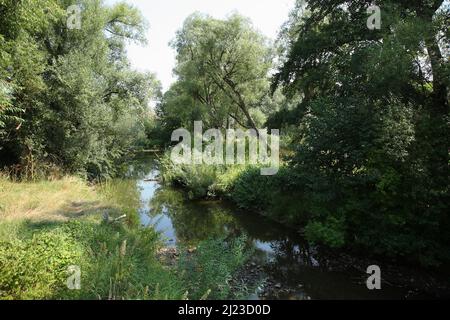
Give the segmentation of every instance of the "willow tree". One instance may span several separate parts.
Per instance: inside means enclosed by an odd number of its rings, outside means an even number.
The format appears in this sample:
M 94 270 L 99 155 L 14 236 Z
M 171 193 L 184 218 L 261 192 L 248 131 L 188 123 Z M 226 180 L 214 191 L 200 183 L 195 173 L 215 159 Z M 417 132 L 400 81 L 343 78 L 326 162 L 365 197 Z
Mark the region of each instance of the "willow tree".
M 194 99 L 199 108 L 205 109 L 204 120 L 208 120 L 211 125 L 222 127 L 230 126 L 229 119 L 233 119 L 236 125 L 256 129 L 257 125 L 252 112 L 260 107 L 268 92 L 269 86 L 269 71 L 272 65 L 270 46 L 266 38 L 253 27 L 249 20 L 237 14 L 232 15 L 223 21 L 196 13 L 187 18 L 182 29 L 178 31 L 175 40 L 171 43 L 177 53 L 177 64 L 175 68 L 178 89 Z
M 127 42 L 145 43 L 146 22 L 136 8 L 123 3 L 108 7 L 101 0 L 77 1 L 81 17 L 79 28 L 71 28 L 68 22 L 69 14 L 67 10 L 74 1 L 63 0 L 9 1 L 0 0 L 0 43 L 0 139 L 1 165 L 20 164 L 26 166 L 31 162 L 38 161 L 55 163 L 70 171 L 88 172 L 97 175 L 111 175 L 114 171 L 114 165 L 139 138 L 144 139 L 144 124 L 150 99 L 158 95 L 159 83 L 153 74 L 140 73 L 132 70 L 126 55 L 125 46 Z

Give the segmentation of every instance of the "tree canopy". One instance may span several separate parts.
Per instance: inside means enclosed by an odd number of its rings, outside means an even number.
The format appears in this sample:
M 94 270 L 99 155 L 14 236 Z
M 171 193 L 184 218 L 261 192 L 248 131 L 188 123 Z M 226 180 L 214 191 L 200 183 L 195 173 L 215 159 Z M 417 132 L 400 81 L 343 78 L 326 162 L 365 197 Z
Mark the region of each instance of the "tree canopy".
M 424 259 L 441 255 L 446 249 L 432 250 L 449 241 L 444 230 L 448 230 L 448 214 L 445 209 L 449 200 L 449 82 L 449 27 L 450 9 L 448 1 L 351 1 L 309 0 L 300 2 L 282 31 L 279 42 L 282 62 L 273 80 L 272 89 L 281 87 L 288 96 L 299 95 L 303 98 L 298 106 L 294 122 L 298 125 L 296 151 L 292 164 L 304 180 L 300 184 L 310 198 L 311 206 L 307 234 L 319 241 L 341 243 L 335 239 L 342 237 L 342 243 L 350 241 L 379 252 L 394 254 L 415 254 Z M 367 27 L 368 7 L 378 5 L 381 13 L 381 29 L 371 30 Z
M 177 63 L 174 72 L 177 77 L 177 81 L 166 94 L 161 110 L 164 114 L 171 115 L 178 114 L 178 124 L 200 119 L 212 127 L 223 128 L 231 127 L 232 123 L 238 126 L 257 129 L 258 111 L 263 101 L 268 97 L 269 79 L 269 72 L 272 66 L 272 51 L 268 40 L 253 27 L 249 20 L 237 14 L 233 14 L 225 20 L 220 20 L 196 13 L 187 18 L 182 29 L 178 31 L 172 45 L 177 54 Z
M 66 10 L 73 2 L 62 0 L 15 1 L 1 0 L 0 5 L 0 43 L 0 149 L 2 165 L 20 164 L 29 169 L 35 161 L 56 163 L 72 172 L 86 172 L 94 176 L 109 176 L 114 174 L 114 164 L 134 145 L 145 138 L 144 124 L 149 115 L 149 102 L 160 95 L 160 84 L 153 74 L 136 72 L 131 68 L 126 56 L 125 43 L 130 42 L 145 43 L 144 32 L 147 24 L 138 10 L 124 3 L 120 3 L 112 7 L 105 6 L 102 1 L 82 1 L 78 4 L 81 10 L 81 29 L 70 29 L 67 24 L 68 14 Z

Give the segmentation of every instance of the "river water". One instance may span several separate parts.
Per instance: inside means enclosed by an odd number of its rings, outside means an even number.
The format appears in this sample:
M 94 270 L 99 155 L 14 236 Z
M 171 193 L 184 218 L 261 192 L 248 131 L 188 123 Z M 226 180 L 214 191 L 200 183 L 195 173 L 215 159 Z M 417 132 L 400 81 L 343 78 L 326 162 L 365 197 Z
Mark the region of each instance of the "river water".
M 322 256 L 297 233 L 293 230 L 256 214 L 240 210 L 228 203 L 221 201 L 189 201 L 183 191 L 164 186 L 153 180 L 158 177 L 159 173 L 156 160 L 149 156 L 142 156 L 134 162 L 130 169 L 130 176 L 135 179 L 141 201 L 139 212 L 142 225 L 151 226 L 160 232 L 167 246 L 176 246 L 180 244 L 191 245 L 210 238 L 227 237 L 237 237 L 245 233 L 248 237 L 249 245 L 253 247 L 252 266 L 263 266 L 263 274 L 269 278 L 273 286 L 281 289 L 264 296 L 269 299 L 404 299 L 407 295 L 407 290 L 382 283 L 382 290 L 367 290 L 366 279 L 370 276 L 362 270 L 335 268 L 328 258 Z M 259 295 L 256 291 L 248 299 L 260 299 Z

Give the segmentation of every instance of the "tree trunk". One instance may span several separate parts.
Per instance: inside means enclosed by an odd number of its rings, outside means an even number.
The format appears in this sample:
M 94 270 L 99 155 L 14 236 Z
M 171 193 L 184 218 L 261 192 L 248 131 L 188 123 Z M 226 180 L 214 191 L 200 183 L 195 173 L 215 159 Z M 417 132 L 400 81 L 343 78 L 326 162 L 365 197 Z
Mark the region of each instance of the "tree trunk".
M 438 44 L 433 34 L 426 37 L 425 41 L 431 64 L 433 79 L 433 108 L 435 112 L 445 115 L 448 111 L 448 95 L 447 91 L 448 89 L 445 82 L 445 76 L 443 73 L 443 58 Z
M 432 104 L 429 109 L 432 123 L 430 124 L 429 133 L 428 141 L 432 146 L 434 152 L 430 156 L 430 170 L 433 175 L 433 179 L 437 188 L 441 187 L 445 188 L 449 182 L 449 138 L 449 128 L 447 122 L 449 108 L 448 95 L 448 90 L 445 77 L 444 68 L 444 60 L 434 31 L 430 30 L 425 36 L 424 40 L 428 53 L 432 69 L 433 83 Z M 433 22 L 433 14 L 429 14 L 422 16 L 430 26 Z

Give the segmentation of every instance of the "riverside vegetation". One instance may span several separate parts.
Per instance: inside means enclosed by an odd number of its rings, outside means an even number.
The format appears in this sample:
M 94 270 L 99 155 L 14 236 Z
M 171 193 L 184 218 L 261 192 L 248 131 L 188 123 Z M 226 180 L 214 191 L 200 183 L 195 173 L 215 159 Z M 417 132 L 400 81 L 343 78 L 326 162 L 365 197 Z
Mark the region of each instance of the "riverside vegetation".
M 228 283 L 234 273 L 248 258 L 241 238 L 231 241 L 216 239 L 202 241 L 192 253 L 182 254 L 176 266 L 168 266 L 157 259 L 158 253 L 164 246 L 154 228 L 139 228 L 136 209 L 139 198 L 133 181 L 121 180 L 100 184 L 95 187 L 89 186 L 79 178 L 67 177 L 57 181 L 23 182 L 12 182 L 5 178 L 0 179 L 0 198 L 2 218 L 0 226 L 0 299 L 185 299 L 228 298 L 242 294 L 237 290 L 231 291 Z M 79 266 L 81 271 L 81 290 L 71 290 L 67 287 L 68 267 L 74 265 Z M 107 223 L 101 219 L 105 211 L 113 218 L 127 213 L 127 220 L 123 223 Z
M 162 181 L 185 188 L 190 199 L 227 198 L 239 206 L 290 226 L 313 244 L 434 270 L 450 265 L 449 168 L 449 31 L 450 3 L 441 0 L 407 1 L 385 0 L 373 1 L 382 9 L 381 29 L 367 29 L 367 1 L 319 0 L 298 1 L 274 42 L 269 41 L 244 17 L 235 12 L 222 20 L 198 13 L 189 16 L 170 44 L 176 52 L 175 82 L 164 94 L 155 75 L 131 69 L 124 46 L 130 42 L 145 44 L 146 21 L 137 9 L 123 2 L 109 7 L 102 0 L 79 1 L 83 14 L 81 29 L 68 29 L 66 8 L 73 4 L 68 0 L 0 0 L 0 166 L 4 168 L 0 180 L 0 299 L 176 299 L 227 298 L 241 295 L 230 288 L 229 281 L 248 257 L 241 240 L 212 239 L 202 242 L 194 253 L 183 255 L 175 265 L 165 265 L 156 257 L 163 245 L 155 229 L 139 227 L 136 189 L 129 180 L 117 180 L 126 170 L 135 149 L 171 148 L 171 133 L 178 128 L 193 129 L 194 121 L 203 121 L 205 127 L 222 129 L 254 129 L 267 127 L 281 130 L 281 168 L 275 176 L 261 176 L 258 166 L 173 165 L 167 153 L 160 158 Z M 69 265 L 79 265 L 82 270 L 82 290 L 68 290 L 65 282 Z M 106 211 L 112 218 L 127 214 L 126 222 L 110 224 L 101 221 Z M 147 108 L 151 100 L 158 101 L 154 109 Z
M 415 3 L 400 1 L 376 1 L 382 12 L 383 28 L 369 31 L 367 24 L 367 1 L 299 1 L 281 31 L 276 43 L 271 44 L 255 30 L 249 21 L 236 14 L 222 21 L 198 14 L 189 17 L 172 43 L 177 53 L 176 82 L 165 95 L 157 110 L 169 142 L 171 130 L 179 127 L 192 128 L 193 121 L 200 119 L 211 126 L 221 129 L 267 127 L 281 130 L 282 167 L 277 175 L 264 178 L 255 167 L 174 166 L 168 159 L 163 160 L 165 181 L 181 185 L 188 189 L 192 198 L 218 196 L 231 199 L 240 207 L 256 211 L 296 228 L 311 242 L 411 264 L 426 266 L 448 265 L 449 261 L 449 123 L 448 92 L 449 80 L 448 19 L 450 12 L 449 3 L 444 1 L 422 1 Z M 279 70 L 270 77 L 271 67 Z
M 83 14 L 82 29 L 68 29 L 66 10 L 72 3 L 64 0 L 15 1 L 0 0 L 0 148 L 0 164 L 4 170 L 0 178 L 0 299 L 175 299 L 228 297 L 227 282 L 245 255 L 239 245 L 218 240 L 206 241 L 179 266 L 170 269 L 155 258 L 162 244 L 153 228 L 140 228 L 137 211 L 139 199 L 133 181 L 113 182 L 109 180 L 123 172 L 124 164 L 133 150 L 150 146 L 147 136 L 154 126 L 154 118 L 147 108 L 150 100 L 160 97 L 160 85 L 153 74 L 132 71 L 126 56 L 125 47 L 126 42 L 145 43 L 144 33 L 147 24 L 138 10 L 122 2 L 109 8 L 101 1 L 79 1 Z M 78 265 L 81 269 L 81 290 L 69 290 L 66 285 L 69 265 Z M 127 220 L 119 224 L 105 224 L 101 217 L 106 211 L 112 218 L 127 214 Z M 205 270 L 199 279 L 191 265 Z M 222 271 L 219 275 L 212 272 L 219 264 Z M 221 245 L 220 252 L 211 249 Z

